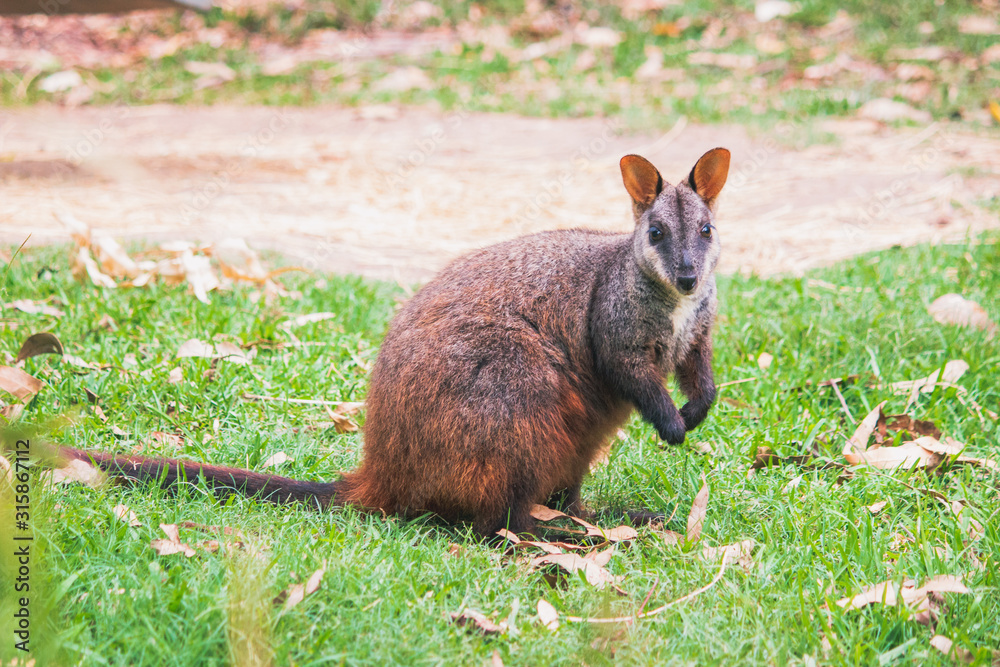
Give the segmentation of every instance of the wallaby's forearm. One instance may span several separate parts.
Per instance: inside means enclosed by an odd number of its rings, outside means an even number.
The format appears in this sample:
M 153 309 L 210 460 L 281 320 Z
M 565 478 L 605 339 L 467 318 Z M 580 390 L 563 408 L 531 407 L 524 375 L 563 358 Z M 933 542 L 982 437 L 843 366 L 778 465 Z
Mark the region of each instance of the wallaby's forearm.
M 706 336 L 697 342 L 678 366 L 675 373 L 679 385 L 682 391 L 688 398 L 688 402 L 681 408 L 680 413 L 683 418 L 686 430 L 690 431 L 699 425 L 706 417 L 716 395 L 716 390 L 712 368 L 712 351 L 711 340 Z
M 680 413 L 663 384 L 663 379 L 653 368 L 634 365 L 627 372 L 623 372 L 622 366 L 629 366 L 623 363 L 613 378 L 614 389 L 620 397 L 634 405 L 644 419 L 655 427 L 661 439 L 671 444 L 681 444 L 685 436 L 685 422 Z

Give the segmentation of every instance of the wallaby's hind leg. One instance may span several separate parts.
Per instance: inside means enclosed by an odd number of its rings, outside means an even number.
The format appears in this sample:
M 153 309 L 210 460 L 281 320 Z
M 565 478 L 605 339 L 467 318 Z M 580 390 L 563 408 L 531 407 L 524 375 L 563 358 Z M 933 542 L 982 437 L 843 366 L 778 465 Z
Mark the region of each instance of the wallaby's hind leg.
M 485 538 L 493 537 L 500 529 L 505 529 L 514 534 L 527 533 L 533 533 L 536 525 L 535 519 L 530 515 L 530 504 L 523 504 L 519 506 L 515 505 L 500 512 L 485 513 L 474 516 L 473 528 L 479 535 Z
M 571 516 L 580 517 L 585 517 L 588 513 L 583 505 L 581 497 L 581 483 L 574 486 L 557 491 L 547 500 L 547 506 L 554 509 L 558 509 Z

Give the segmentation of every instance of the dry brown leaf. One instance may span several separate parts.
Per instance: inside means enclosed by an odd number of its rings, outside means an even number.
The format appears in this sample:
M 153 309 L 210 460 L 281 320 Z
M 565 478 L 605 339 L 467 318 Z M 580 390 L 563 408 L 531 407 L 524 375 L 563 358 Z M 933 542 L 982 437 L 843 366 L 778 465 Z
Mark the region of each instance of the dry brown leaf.
M 970 592 L 958 575 L 939 575 L 930 579 L 920 587 L 916 587 L 912 580 L 906 580 L 898 588 L 894 582 L 888 581 L 871 586 L 863 587 L 861 592 L 854 596 L 838 600 L 835 604 L 844 609 L 860 609 L 870 604 L 883 604 L 887 606 L 896 606 L 901 602 L 916 612 L 915 620 L 928 625 L 933 620 L 941 593 L 955 593 L 966 594 Z
M 220 342 L 215 345 L 215 356 L 222 360 L 240 364 L 249 364 L 256 352 L 256 349 L 252 350 L 249 354 L 237 345 L 227 342 Z
M 544 598 L 540 598 L 537 604 L 537 612 L 539 620 L 545 628 L 553 632 L 559 628 L 559 615 L 556 609 L 548 602 Z
M 9 483 L 13 483 L 13 469 L 9 461 L 4 457 L 0 454 L 0 472 L 6 479 Z
M 560 511 L 549 508 L 545 506 L 536 504 L 531 508 L 530 513 L 532 517 L 539 521 L 546 522 L 561 518 L 568 518 L 568 515 Z
M 195 556 L 195 551 L 188 545 L 180 541 L 178 526 L 175 524 L 160 524 L 159 527 L 167 535 L 166 539 L 159 538 L 151 540 L 150 545 L 160 556 L 181 554 L 189 558 Z
M 139 270 L 136 264 L 119 244 L 110 237 L 102 235 L 92 235 L 90 247 L 94 252 L 101 271 L 116 279 L 138 276 Z
M 943 324 L 951 324 L 959 326 L 972 327 L 995 333 L 998 325 L 991 321 L 986 311 L 976 302 L 966 299 L 958 294 L 951 293 L 939 297 L 928 306 L 928 311 L 934 320 Z
M 885 401 L 875 407 L 862 421 L 857 427 L 853 435 L 847 442 L 844 447 L 843 454 L 850 464 L 857 464 L 860 460 L 859 455 L 868 449 L 868 442 L 879 421 Z
M 0 389 L 1 389 L 15 396 L 23 402 L 27 403 L 30 399 L 40 391 L 43 385 L 41 381 L 18 368 L 6 366 L 0 366 Z
M 63 355 L 63 347 L 60 341 L 54 334 L 47 332 L 40 332 L 30 336 L 22 345 L 16 359 L 16 363 L 35 356 L 46 354 L 50 354 Z
M 113 288 L 118 287 L 113 279 L 102 272 L 87 247 L 79 247 L 72 269 L 72 273 L 79 280 L 85 275 L 90 279 L 93 284 L 99 287 Z
M 314 572 L 310 577 L 305 584 L 294 584 L 277 596 L 274 601 L 276 605 L 284 602 L 283 611 L 287 611 L 297 605 L 308 595 L 313 593 L 319 588 L 325 569 L 321 568 Z
M 13 422 L 17 420 L 23 412 L 24 408 L 24 404 L 20 403 L 13 404 L 7 405 L 0 407 L 0 416 L 3 416 L 9 422 Z
M 774 359 L 773 355 L 766 352 L 763 352 L 758 356 L 756 361 L 758 366 L 761 370 L 765 370 L 769 368 L 772 364 Z
M 615 584 L 616 578 L 601 565 L 593 560 L 574 553 L 548 554 L 531 560 L 531 566 L 536 569 L 545 567 L 549 565 L 555 565 L 570 573 L 582 570 L 587 582 L 596 588 L 601 590 L 606 584 Z
M 921 436 L 930 436 L 940 439 L 942 434 L 933 421 L 926 420 L 918 420 L 913 418 L 907 414 L 899 414 L 897 415 L 884 415 L 884 420 L 880 420 L 879 425 L 880 430 L 884 427 L 889 430 L 907 432 L 914 435 Z
M 203 358 L 211 358 L 215 356 L 215 349 L 213 345 L 201 341 L 197 339 L 189 339 L 180 346 L 175 356 L 178 358 L 186 358 L 190 357 Z
M 184 275 L 192 289 L 196 298 L 203 303 L 209 304 L 208 292 L 220 286 L 218 278 L 212 269 L 210 259 L 202 255 L 194 255 L 191 251 L 186 251 L 181 255 L 180 260 Z
M 705 546 L 702 550 L 702 558 L 706 560 L 714 561 L 722 556 L 726 562 L 738 562 L 746 573 L 748 572 L 753 564 L 752 552 L 757 543 L 752 539 L 747 539 L 736 543 L 717 547 L 711 547 Z
M 183 369 L 180 367 L 175 367 L 169 372 L 167 381 L 171 384 L 175 384 L 183 381 Z
M 492 621 L 482 613 L 472 609 L 467 608 L 460 612 L 452 612 L 450 615 L 453 621 L 459 625 L 467 627 L 471 625 L 488 635 L 493 634 L 500 634 L 506 631 L 506 627 L 497 624 Z
M 702 531 L 704 522 L 707 512 L 707 506 L 709 498 L 709 488 L 703 477 L 703 485 L 697 494 L 693 502 L 687 521 L 686 538 L 689 543 L 696 543 L 700 538 Z
M 888 505 L 888 501 L 880 501 L 868 506 L 867 508 L 872 515 L 877 515 Z
M 65 315 L 64 311 L 49 305 L 43 301 L 34 301 L 26 299 L 22 299 L 12 301 L 6 304 L 6 308 L 13 309 L 29 314 L 41 314 L 56 317 L 61 317 Z
M 296 460 L 294 458 L 289 456 L 283 452 L 277 452 L 266 459 L 261 465 L 262 468 L 275 467 L 279 466 L 287 462 L 290 462 Z
M 184 437 L 180 435 L 168 433 L 160 431 L 154 431 L 150 433 L 150 437 L 154 442 L 178 448 L 182 448 L 184 445 Z
M 880 469 L 894 469 L 903 467 L 908 469 L 914 467 L 928 469 L 936 466 L 942 461 L 942 456 L 926 450 L 916 442 L 908 442 L 896 447 L 886 447 L 872 448 L 857 455 L 845 456 L 849 462 L 855 465 L 863 464 Z
M 142 523 L 138 521 L 136 514 L 128 507 L 122 504 L 118 504 L 113 509 L 113 513 L 116 519 L 130 526 L 135 527 L 142 526 Z
M 930 641 L 930 645 L 957 661 L 968 664 L 974 662 L 974 656 L 969 650 L 958 647 L 955 647 L 952 640 L 942 635 L 934 635 Z
M 966 34 L 983 35 L 993 35 L 1000 34 L 1000 26 L 994 16 L 978 14 L 971 14 L 959 18 L 958 23 L 959 32 Z
M 662 530 L 664 531 L 659 531 L 662 536 L 665 543 L 669 546 L 682 544 L 685 540 L 685 536 L 672 530 Z
M 93 488 L 100 486 L 106 480 L 103 472 L 88 463 L 78 459 L 71 459 L 63 467 L 47 471 L 43 475 L 47 482 L 52 485 L 73 483 L 77 482 Z
M 300 315 L 284 322 L 280 326 L 280 328 L 287 329 L 308 324 L 337 318 L 339 316 L 335 313 L 329 312 L 319 312 Z
M 965 447 L 965 445 L 949 437 L 945 437 L 944 441 L 940 441 L 936 438 L 931 436 L 922 436 L 913 441 L 908 442 L 913 442 L 930 452 L 947 456 L 957 456 L 961 454 Z
M 92 409 L 95 415 L 100 419 L 102 423 L 108 423 L 108 418 L 101 407 L 101 406 L 97 405 L 93 405 Z

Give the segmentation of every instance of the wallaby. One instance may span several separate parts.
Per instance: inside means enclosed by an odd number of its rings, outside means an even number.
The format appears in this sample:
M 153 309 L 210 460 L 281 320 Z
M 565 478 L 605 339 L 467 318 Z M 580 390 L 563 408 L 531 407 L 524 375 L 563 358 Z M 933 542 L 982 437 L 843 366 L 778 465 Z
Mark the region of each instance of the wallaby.
M 64 449 L 71 457 L 92 461 L 115 475 L 170 483 L 202 477 L 213 485 L 277 502 L 306 501 L 322 506 L 347 505 L 405 515 L 433 512 L 448 520 L 472 519 L 475 532 L 488 537 L 503 527 L 517 533 L 533 529 L 532 505 L 561 497 L 568 513 L 581 513 L 580 484 L 598 450 L 635 407 L 667 443 L 678 444 L 704 419 L 715 397 L 711 335 L 717 304 L 714 272 L 721 248 L 713 225 L 716 200 L 727 178 L 731 153 L 718 147 L 700 158 L 684 182 L 671 187 L 649 161 L 636 155 L 625 155 L 620 164 L 625 187 L 631 197 L 635 224 L 632 234 L 571 230 L 545 232 L 494 245 L 455 260 L 408 302 L 391 324 L 370 377 L 362 465 L 335 482 L 316 483 L 191 462 Z M 672 373 L 689 401 L 678 411 L 663 384 Z

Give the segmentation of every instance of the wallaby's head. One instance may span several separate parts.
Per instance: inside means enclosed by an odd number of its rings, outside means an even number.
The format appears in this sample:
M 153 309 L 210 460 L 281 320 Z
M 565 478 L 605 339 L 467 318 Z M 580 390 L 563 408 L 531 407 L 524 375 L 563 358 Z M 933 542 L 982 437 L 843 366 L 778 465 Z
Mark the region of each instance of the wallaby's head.
M 716 148 L 709 151 L 698 160 L 687 179 L 675 186 L 665 182 L 656 168 L 646 159 L 636 155 L 626 155 L 620 162 L 624 184 L 632 199 L 636 227 L 633 235 L 635 256 L 642 270 L 667 288 L 683 295 L 693 294 L 710 276 L 718 261 L 720 246 L 714 225 L 714 211 L 717 198 L 727 179 L 731 153 L 725 148 Z

